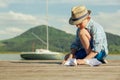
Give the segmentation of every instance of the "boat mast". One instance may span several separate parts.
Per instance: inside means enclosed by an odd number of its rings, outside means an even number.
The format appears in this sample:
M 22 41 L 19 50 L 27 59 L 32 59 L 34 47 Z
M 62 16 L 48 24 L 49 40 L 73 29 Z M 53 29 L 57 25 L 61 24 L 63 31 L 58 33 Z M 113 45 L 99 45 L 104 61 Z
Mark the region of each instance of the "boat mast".
M 47 30 L 46 28 L 47 36 L 46 34 L 47 38 L 47 50 L 49 50 L 49 37 L 48 32 L 49 34 L 48 29 L 48 0 L 46 0 L 46 19 L 47 25 L 46 23 L 47 28 L 46 26 Z

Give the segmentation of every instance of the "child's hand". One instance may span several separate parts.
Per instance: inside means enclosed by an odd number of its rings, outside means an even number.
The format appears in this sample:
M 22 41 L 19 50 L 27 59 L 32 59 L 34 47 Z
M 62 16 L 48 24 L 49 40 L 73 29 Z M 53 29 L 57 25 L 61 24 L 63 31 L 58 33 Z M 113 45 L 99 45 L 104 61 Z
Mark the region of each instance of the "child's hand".
M 66 61 L 65 59 L 62 63 L 63 66 L 66 62 Z

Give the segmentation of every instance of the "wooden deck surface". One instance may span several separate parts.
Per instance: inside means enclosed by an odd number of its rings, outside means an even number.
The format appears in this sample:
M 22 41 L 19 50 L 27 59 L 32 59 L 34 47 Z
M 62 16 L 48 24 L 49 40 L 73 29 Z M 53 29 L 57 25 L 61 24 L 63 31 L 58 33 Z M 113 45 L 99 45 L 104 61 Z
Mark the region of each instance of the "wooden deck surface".
M 107 64 L 103 64 L 99 66 L 95 67 L 91 67 L 87 65 L 71 66 L 66 66 L 60 65 L 61 61 L 51 60 L 34 60 L 26 61 L 28 60 L 25 60 L 21 61 L 0 61 L 0 80 L 120 80 L 120 60 L 112 60 Z

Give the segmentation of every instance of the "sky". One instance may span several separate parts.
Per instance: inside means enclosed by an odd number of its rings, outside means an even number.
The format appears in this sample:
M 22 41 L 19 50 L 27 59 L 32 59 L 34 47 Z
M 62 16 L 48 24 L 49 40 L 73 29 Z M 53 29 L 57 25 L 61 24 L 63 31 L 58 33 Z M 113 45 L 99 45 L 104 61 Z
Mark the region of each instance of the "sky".
M 0 0 L 0 40 L 2 40 L 12 38 L 21 34 L 29 29 L 39 25 L 48 24 L 49 26 L 53 26 L 53 27 L 64 31 L 68 33 L 75 34 L 76 28 L 75 26 L 69 24 L 68 22 L 71 15 L 71 8 L 74 6 L 79 5 L 83 5 L 87 7 L 87 9 L 91 10 L 92 12 L 91 16 L 93 20 L 94 20 L 103 26 L 103 27 L 106 33 L 107 32 L 112 33 L 120 36 L 120 0 L 48 0 L 48 11 L 46 11 L 46 0 Z M 46 13 L 47 12 L 49 13 Z

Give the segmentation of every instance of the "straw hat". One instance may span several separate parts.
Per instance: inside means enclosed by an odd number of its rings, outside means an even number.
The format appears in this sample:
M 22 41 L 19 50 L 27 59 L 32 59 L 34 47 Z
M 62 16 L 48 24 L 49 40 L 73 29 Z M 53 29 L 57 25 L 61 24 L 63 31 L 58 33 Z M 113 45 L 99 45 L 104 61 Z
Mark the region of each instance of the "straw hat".
M 84 6 L 76 6 L 72 8 L 71 14 L 71 18 L 69 20 L 69 24 L 74 25 L 81 23 L 84 19 L 88 17 L 89 14 L 90 16 L 91 11 L 90 10 L 86 10 L 88 9 Z

